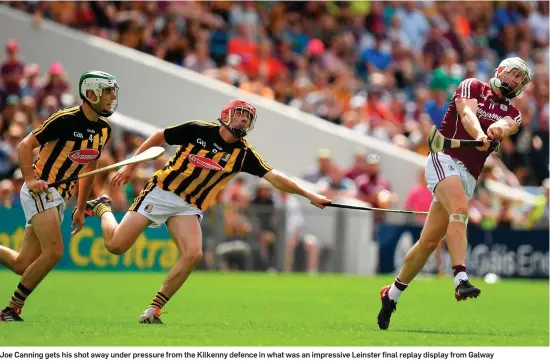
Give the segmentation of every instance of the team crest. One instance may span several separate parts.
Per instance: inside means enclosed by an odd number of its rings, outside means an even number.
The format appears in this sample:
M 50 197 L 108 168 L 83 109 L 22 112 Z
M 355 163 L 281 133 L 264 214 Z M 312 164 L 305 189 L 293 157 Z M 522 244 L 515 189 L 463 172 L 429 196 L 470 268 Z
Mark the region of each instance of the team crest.
M 150 213 L 152 211 L 153 207 L 153 205 L 151 204 L 149 204 L 145 206 L 144 210 L 145 212 Z
M 505 111 L 509 110 L 508 109 L 507 105 L 503 104 L 500 105 L 501 110 Z
M 46 192 L 45 199 L 47 203 L 50 203 L 54 201 L 53 193 L 52 192 L 48 192 L 47 194 Z
M 230 154 L 226 153 L 226 155 L 225 153 L 221 159 L 222 161 L 227 162 L 228 162 L 230 158 Z

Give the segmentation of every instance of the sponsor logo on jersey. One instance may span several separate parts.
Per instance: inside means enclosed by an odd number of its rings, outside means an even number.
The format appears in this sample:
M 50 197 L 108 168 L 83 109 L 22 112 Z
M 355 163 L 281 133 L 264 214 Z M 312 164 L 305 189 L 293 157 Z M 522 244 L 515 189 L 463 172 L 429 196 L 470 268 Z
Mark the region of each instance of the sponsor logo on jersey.
M 500 119 L 502 117 L 495 113 L 488 112 L 482 109 L 478 109 L 477 114 L 478 118 L 482 118 L 481 117 L 492 120 L 496 121 Z
M 100 153 L 98 150 L 92 149 L 81 149 L 83 150 L 79 150 L 71 152 L 68 156 L 73 162 L 81 164 L 86 164 L 91 162 L 95 160 L 100 157 Z
M 202 168 L 210 169 L 212 170 L 219 171 L 223 170 L 223 167 L 214 161 L 205 157 L 192 154 L 188 156 L 190 163 L 197 167 Z

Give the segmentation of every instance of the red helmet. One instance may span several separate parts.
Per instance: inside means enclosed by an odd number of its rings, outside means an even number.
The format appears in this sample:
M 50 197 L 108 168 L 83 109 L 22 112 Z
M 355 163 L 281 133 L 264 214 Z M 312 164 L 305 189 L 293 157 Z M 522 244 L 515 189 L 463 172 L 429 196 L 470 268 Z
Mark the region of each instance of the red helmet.
M 254 127 L 256 119 L 256 108 L 251 104 L 245 101 L 241 100 L 232 100 L 225 105 L 222 110 L 220 118 L 220 122 L 236 136 L 236 137 L 241 138 L 246 136 Z M 241 117 L 245 116 L 248 121 L 248 125 L 241 127 L 237 126 L 237 127 L 231 125 L 232 120 L 236 117 Z

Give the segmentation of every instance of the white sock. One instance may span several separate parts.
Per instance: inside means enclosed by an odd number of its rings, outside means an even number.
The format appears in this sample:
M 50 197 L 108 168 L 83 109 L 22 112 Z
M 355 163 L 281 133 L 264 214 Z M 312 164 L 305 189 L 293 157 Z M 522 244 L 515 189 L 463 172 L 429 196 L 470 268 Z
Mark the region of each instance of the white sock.
M 461 280 L 468 280 L 468 276 L 467 276 L 466 272 L 459 272 L 454 278 L 454 284 L 455 288 L 458 286 Z
M 389 299 L 395 301 L 393 302 L 397 302 L 399 298 L 403 292 L 396 287 L 395 283 L 392 283 L 392 284 L 388 292 Z

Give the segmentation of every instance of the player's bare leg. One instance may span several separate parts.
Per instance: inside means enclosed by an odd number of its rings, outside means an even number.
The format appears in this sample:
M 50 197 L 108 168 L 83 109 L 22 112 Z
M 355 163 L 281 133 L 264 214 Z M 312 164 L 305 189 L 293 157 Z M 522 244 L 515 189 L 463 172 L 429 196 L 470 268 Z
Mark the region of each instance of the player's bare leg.
M 0 263 L 17 274 L 22 275 L 25 271 L 41 254 L 41 248 L 40 243 L 32 227 L 27 227 L 24 233 L 23 240 L 20 251 L 18 252 L 4 246 L 0 246 Z
M 443 277 L 445 276 L 444 263 L 443 256 L 444 258 L 444 251 L 445 239 L 443 239 L 441 243 L 439 245 L 435 252 L 436 272 L 437 277 Z
M 111 210 L 111 198 L 107 195 L 103 195 L 86 203 L 85 216 L 98 216 L 101 221 L 102 232 L 104 237 L 104 243 L 107 250 L 113 254 L 119 255 L 127 251 L 132 246 L 143 231 L 150 223 L 149 219 L 139 213 L 132 211 L 127 212 L 119 225 Z
M 63 244 L 60 226 L 60 222 L 57 208 L 51 208 L 35 215 L 31 220 L 31 224 L 34 231 L 39 240 L 42 252 L 39 257 L 26 268 L 20 281 L 6 308 L 2 312 L 0 316 L 0 320 L 5 321 L 23 321 L 19 316 L 26 300 L 31 293 L 55 266 L 61 258 L 63 254 Z
M 449 222 L 448 214 L 440 202 L 432 202 L 426 221 L 418 241 L 408 252 L 403 266 L 397 277 L 401 282 L 408 285 L 422 269 L 431 255 L 439 246 L 447 230 Z
M 168 229 L 180 252 L 180 257 L 174 266 L 165 278 L 161 287 L 148 309 L 144 311 L 139 320 L 140 323 L 144 323 L 161 324 L 162 322 L 159 317 L 161 309 L 169 300 L 182 286 L 194 268 L 198 265 L 202 258 L 202 234 L 197 215 L 191 215 L 187 216 L 177 215 L 169 218 L 167 222 Z
M 307 271 L 310 275 L 314 275 L 318 273 L 319 255 L 319 246 L 316 239 L 310 241 L 305 243 L 306 255 L 307 255 L 306 260 L 306 265 Z
M 287 240 L 285 254 L 285 262 L 284 269 L 286 272 L 290 272 L 293 270 L 294 260 L 295 251 L 297 243 L 295 239 L 291 238 L 292 239 Z
M 112 212 L 105 212 L 101 217 L 102 231 L 103 231 L 105 246 L 109 252 L 118 255 L 125 253 L 129 249 L 131 248 L 140 235 L 147 227 L 150 223 L 150 220 L 146 217 L 134 211 L 128 211 L 123 218 L 120 224 L 118 224 Z
M 435 190 L 436 197 L 447 211 L 449 215 L 449 224 L 447 230 L 447 248 L 451 257 L 453 267 L 454 276 L 455 296 L 458 301 L 465 300 L 469 298 L 477 298 L 481 291 L 469 283 L 466 271 L 467 235 L 468 207 L 468 203 L 466 195 L 462 187 L 462 183 L 460 177 L 456 176 L 450 176 L 441 181 Z
M 422 269 L 433 252 L 439 245 L 445 235 L 449 219 L 447 212 L 439 202 L 433 202 L 431 206 L 424 226 L 418 241 L 408 252 L 403 266 L 397 277 L 392 285 L 384 287 L 380 292 L 382 303 L 382 307 L 378 316 L 379 329 L 388 329 L 391 316 L 395 310 L 398 299 L 407 286 Z

